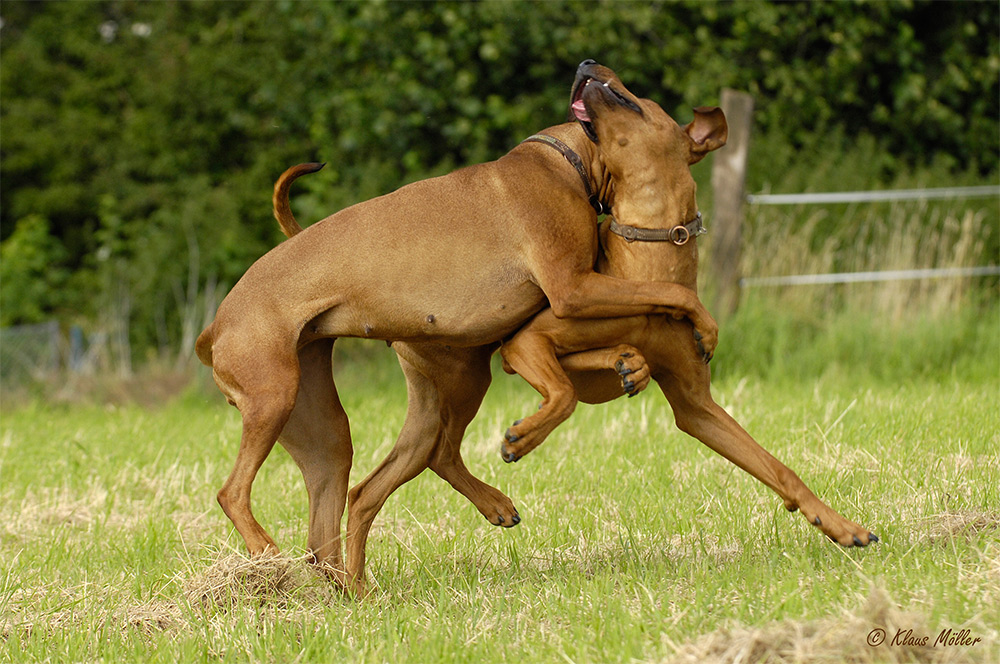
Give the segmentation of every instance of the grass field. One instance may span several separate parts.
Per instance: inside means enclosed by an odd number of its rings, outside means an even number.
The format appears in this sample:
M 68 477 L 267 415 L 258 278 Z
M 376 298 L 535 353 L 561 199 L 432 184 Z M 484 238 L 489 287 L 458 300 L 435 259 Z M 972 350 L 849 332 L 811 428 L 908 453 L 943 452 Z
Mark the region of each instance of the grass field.
M 26 405 L 4 413 L 0 435 L 0 661 L 549 662 L 800 661 L 997 661 L 1000 656 L 1000 423 L 997 379 L 930 378 L 890 381 L 838 372 L 810 380 L 767 381 L 726 375 L 715 388 L 716 398 L 766 447 L 795 470 L 830 505 L 879 534 L 881 542 L 865 550 L 845 550 L 829 542 L 762 485 L 673 428 L 672 414 L 658 391 L 599 407 L 583 406 L 545 445 L 516 465 L 502 464 L 497 449 L 503 427 L 534 409 L 538 397 L 519 380 L 495 371 L 495 383 L 463 446 L 470 469 L 512 496 L 524 520 L 514 530 L 495 529 L 459 495 L 428 471 L 393 495 L 375 524 L 368 553 L 376 594 L 361 602 L 345 599 L 301 561 L 306 532 L 306 497 L 299 473 L 285 451 L 276 448 L 255 483 L 255 513 L 284 549 L 282 558 L 250 562 L 214 498 L 234 459 L 239 433 L 239 415 L 209 391 L 195 390 L 158 408 Z M 365 475 L 391 447 L 405 412 L 405 387 L 389 356 L 345 359 L 340 381 L 356 441 L 353 481 Z

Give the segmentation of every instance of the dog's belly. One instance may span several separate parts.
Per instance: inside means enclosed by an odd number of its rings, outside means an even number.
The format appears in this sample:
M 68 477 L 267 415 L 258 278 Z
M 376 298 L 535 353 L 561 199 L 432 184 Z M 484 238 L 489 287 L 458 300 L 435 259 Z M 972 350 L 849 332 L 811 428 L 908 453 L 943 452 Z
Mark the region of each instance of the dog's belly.
M 453 284 L 447 289 L 413 286 L 406 292 L 378 289 L 356 299 L 349 299 L 322 312 L 306 324 L 300 338 L 300 345 L 321 337 L 356 337 L 396 341 L 427 341 L 459 346 L 477 346 L 501 340 L 517 330 L 535 313 L 545 306 L 546 300 L 538 288 L 528 282 L 520 286 L 496 289 L 494 284 L 484 284 L 480 290 Z

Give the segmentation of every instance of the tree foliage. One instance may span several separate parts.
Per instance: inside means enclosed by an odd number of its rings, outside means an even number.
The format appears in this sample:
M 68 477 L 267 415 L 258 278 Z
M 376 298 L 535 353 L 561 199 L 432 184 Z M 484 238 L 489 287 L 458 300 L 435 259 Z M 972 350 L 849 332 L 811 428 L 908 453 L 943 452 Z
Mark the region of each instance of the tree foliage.
M 996 2 L 771 2 L 737 3 L 528 2 L 448 3 L 266 1 L 146 3 L 122 0 L 107 2 L 3 2 L 0 71 L 0 150 L 2 154 L 0 226 L 4 240 L 3 323 L 33 320 L 45 314 L 96 322 L 109 303 L 108 287 L 128 291 L 130 332 L 141 346 L 171 346 L 180 336 L 181 319 L 213 283 L 233 284 L 248 264 L 281 238 L 270 216 L 270 186 L 285 167 L 307 160 L 328 161 L 327 169 L 296 184 L 295 209 L 308 222 L 412 180 L 499 156 L 528 134 L 562 120 L 576 63 L 590 56 L 615 68 L 632 89 L 655 99 L 684 122 L 691 106 L 715 103 L 722 86 L 748 90 L 757 98 L 756 124 L 762 136 L 780 135 L 793 149 L 820 134 L 872 137 L 891 156 L 885 168 L 900 168 L 947 156 L 952 167 L 994 174 L 998 166 L 997 141 L 1000 11 Z M 37 277 L 60 293 L 22 296 L 19 284 Z M 56 276 L 38 275 L 38 251 L 45 252 Z M 796 164 L 766 165 L 773 177 Z

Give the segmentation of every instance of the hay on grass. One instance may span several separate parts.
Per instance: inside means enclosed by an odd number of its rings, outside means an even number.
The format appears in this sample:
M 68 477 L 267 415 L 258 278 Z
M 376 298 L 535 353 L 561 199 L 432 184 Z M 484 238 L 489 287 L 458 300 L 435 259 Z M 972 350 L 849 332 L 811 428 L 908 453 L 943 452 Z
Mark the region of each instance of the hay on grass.
M 981 533 L 1000 530 L 1000 513 L 991 511 L 973 510 L 957 510 L 931 516 L 924 518 L 928 525 L 926 537 L 930 542 L 947 541 L 958 538 L 969 540 L 973 539 Z
M 204 571 L 193 575 L 183 583 L 185 596 L 192 605 L 205 608 L 225 610 L 241 604 L 272 605 L 278 608 L 324 605 L 341 596 L 328 576 L 311 564 L 306 556 L 294 557 L 277 554 L 248 557 L 235 552 L 221 557 Z
M 997 634 L 979 625 L 970 629 L 970 638 L 980 638 L 977 644 L 935 643 L 943 629 L 929 626 L 926 619 L 918 614 L 900 611 L 884 590 L 873 589 L 864 605 L 856 612 L 841 617 L 810 621 L 784 620 L 760 627 L 738 626 L 716 630 L 678 648 L 671 664 L 708 664 L 737 662 L 779 664 L 969 664 L 984 663 L 997 654 Z
M 158 632 L 178 630 L 184 627 L 183 615 L 177 604 L 167 601 L 152 601 L 136 606 L 129 606 L 124 609 L 122 620 L 123 628 L 133 628 L 148 636 Z

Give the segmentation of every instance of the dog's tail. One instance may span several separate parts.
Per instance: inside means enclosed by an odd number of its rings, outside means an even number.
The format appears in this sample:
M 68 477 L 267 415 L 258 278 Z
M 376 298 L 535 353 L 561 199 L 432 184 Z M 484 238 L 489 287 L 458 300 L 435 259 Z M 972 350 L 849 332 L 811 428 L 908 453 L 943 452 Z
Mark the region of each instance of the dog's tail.
M 274 187 L 274 193 L 272 198 L 274 215 L 278 222 L 284 234 L 289 238 L 300 232 L 302 228 L 295 219 L 289 204 L 289 190 L 293 181 L 304 174 L 316 172 L 324 167 L 326 163 L 307 163 L 294 166 L 286 170 L 277 180 Z

